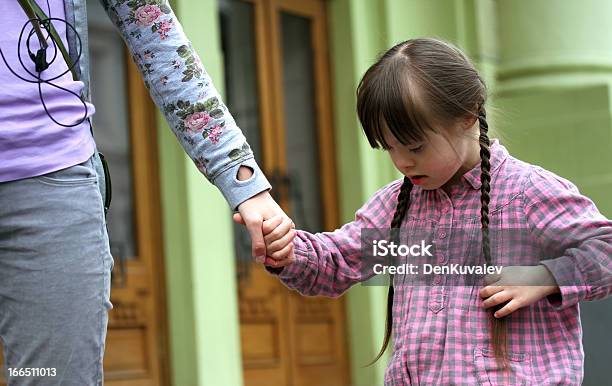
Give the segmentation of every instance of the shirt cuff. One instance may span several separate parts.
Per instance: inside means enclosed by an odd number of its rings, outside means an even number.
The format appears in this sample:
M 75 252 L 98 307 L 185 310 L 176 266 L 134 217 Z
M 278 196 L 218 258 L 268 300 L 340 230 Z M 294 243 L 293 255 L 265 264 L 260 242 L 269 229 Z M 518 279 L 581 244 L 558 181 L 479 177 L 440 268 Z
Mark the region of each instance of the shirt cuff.
M 216 176 L 213 182 L 220 190 L 232 209 L 236 210 L 239 205 L 261 192 L 272 189 L 270 184 L 258 165 L 254 158 L 248 158 L 234 165 Z M 252 169 L 253 175 L 247 180 L 241 181 L 236 178 L 238 170 L 242 165 Z
M 288 265 L 284 267 L 280 267 L 276 268 L 268 266 L 265 266 L 266 270 L 270 273 L 276 276 L 281 280 L 294 278 L 298 275 L 302 274 L 309 264 L 307 256 L 303 256 L 296 252 L 295 253 L 295 261 Z
M 554 310 L 559 311 L 575 305 L 586 297 L 589 288 L 583 284 L 583 276 L 574 261 L 569 256 L 563 256 L 555 259 L 544 260 L 539 263 L 543 265 L 550 271 L 558 285 L 560 292 L 552 295 L 547 296 L 547 300 Z

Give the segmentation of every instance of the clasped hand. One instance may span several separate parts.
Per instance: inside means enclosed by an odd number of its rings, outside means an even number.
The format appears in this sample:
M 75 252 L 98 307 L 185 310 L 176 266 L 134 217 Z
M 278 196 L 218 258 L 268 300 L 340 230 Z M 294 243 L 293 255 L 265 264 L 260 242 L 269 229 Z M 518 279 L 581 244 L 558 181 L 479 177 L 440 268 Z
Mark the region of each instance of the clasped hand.
M 484 300 L 482 304 L 484 308 L 488 308 L 498 305 L 506 303 L 503 307 L 495 312 L 494 316 L 498 318 L 504 317 L 519 309 L 535 303 L 545 297 L 559 292 L 559 288 L 554 278 L 546 266 L 542 265 L 535 266 L 509 266 L 503 267 L 501 274 L 489 275 L 485 276 L 485 280 L 486 286 L 480 290 L 479 294 Z
M 277 268 L 291 264 L 295 259 L 293 251 L 293 240 L 296 235 L 295 226 L 293 222 L 284 212 L 273 199 L 267 191 L 259 194 L 243 203 L 239 207 L 239 213 L 233 214 L 233 220 L 238 223 L 245 225 L 250 235 L 252 242 L 252 253 L 257 261 L 266 265 Z

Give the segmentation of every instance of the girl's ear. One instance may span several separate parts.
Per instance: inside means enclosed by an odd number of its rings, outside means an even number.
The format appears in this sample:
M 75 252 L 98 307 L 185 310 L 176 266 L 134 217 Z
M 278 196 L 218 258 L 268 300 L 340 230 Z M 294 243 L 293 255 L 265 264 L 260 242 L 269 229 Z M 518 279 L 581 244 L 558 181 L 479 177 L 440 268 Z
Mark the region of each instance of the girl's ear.
M 476 123 L 478 118 L 476 116 L 472 115 L 466 115 L 462 122 L 463 129 L 466 130 L 472 128 Z

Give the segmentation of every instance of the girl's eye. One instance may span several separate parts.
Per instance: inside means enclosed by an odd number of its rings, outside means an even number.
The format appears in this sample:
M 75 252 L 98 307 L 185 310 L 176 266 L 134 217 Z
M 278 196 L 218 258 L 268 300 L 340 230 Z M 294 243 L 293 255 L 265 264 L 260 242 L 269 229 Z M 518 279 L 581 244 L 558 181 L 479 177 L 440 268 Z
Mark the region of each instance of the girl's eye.
M 424 147 L 425 146 L 421 145 L 415 148 L 409 149 L 410 151 L 414 153 L 418 153 L 422 151 Z

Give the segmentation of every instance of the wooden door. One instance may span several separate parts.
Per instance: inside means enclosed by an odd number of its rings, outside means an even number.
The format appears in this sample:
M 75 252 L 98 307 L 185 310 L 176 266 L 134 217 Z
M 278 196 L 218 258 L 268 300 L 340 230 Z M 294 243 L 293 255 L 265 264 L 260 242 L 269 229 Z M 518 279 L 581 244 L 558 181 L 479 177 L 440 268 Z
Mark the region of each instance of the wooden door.
M 313 231 L 334 230 L 338 224 L 338 215 L 328 59 L 324 0 L 220 0 L 221 33 L 225 67 L 227 104 L 254 150 L 257 160 L 273 184 L 273 194 L 296 223 L 298 228 Z M 270 385 L 278 386 L 325 385 L 341 386 L 349 384 L 344 305 L 343 299 L 303 297 L 288 289 L 251 260 L 249 236 L 240 227 L 236 227 L 236 247 L 237 251 L 242 353 L 245 386 Z

